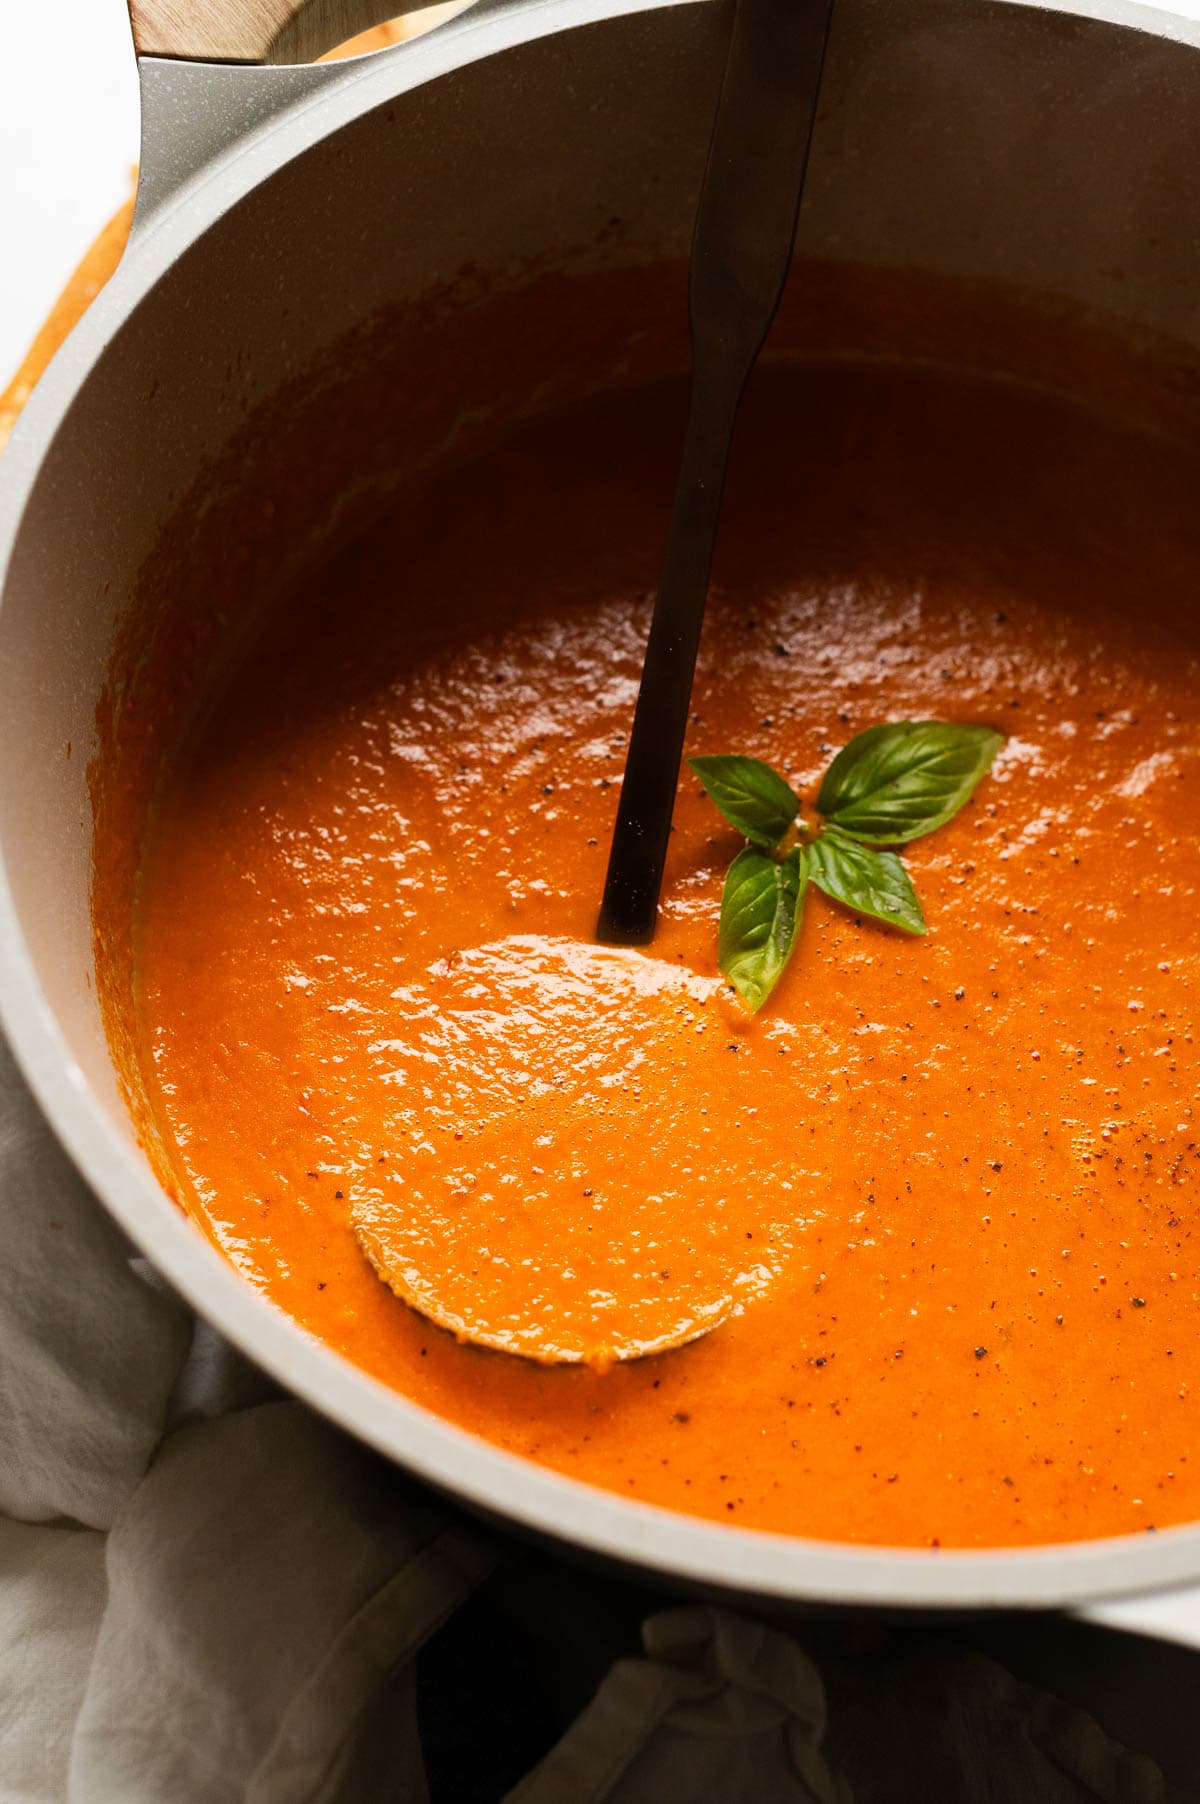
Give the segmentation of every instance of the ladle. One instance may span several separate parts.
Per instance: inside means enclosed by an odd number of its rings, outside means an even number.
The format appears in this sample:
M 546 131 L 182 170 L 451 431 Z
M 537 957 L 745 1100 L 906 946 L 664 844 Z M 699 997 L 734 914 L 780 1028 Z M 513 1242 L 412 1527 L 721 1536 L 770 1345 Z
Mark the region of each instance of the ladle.
M 778 305 L 791 257 L 833 0 L 738 0 L 695 225 L 689 282 L 694 377 L 687 432 L 630 744 L 597 935 L 611 946 L 644 946 L 653 935 L 730 441 L 743 390 Z M 356 1232 L 381 1277 L 417 1311 L 466 1341 L 550 1363 L 609 1363 L 669 1350 L 710 1331 L 728 1316 L 746 1294 L 746 1276 L 699 1261 L 687 1287 L 667 1309 L 655 1274 L 642 1270 L 630 1249 L 596 1291 L 597 1308 L 552 1309 L 564 1250 L 514 1229 L 514 1246 L 506 1247 L 502 1220 L 493 1224 L 484 1248 L 472 1238 L 429 1232 L 413 1200 L 411 1218 L 399 1223 L 392 1207 L 367 1204 L 356 1218 Z M 529 1295 L 529 1320 L 490 1319 L 489 1266 L 519 1262 Z M 680 1267 L 696 1249 L 679 1248 Z

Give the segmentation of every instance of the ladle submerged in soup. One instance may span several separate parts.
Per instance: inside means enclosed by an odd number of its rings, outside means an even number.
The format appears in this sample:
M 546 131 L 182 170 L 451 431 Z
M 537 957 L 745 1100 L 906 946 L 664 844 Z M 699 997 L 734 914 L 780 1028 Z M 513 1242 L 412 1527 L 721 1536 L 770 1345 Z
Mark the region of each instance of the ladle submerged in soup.
M 175 756 L 145 833 L 133 942 L 140 1074 L 170 1183 L 243 1274 L 314 1333 L 420 1403 L 507 1448 L 626 1496 L 746 1526 L 835 1539 L 946 1547 L 1049 1541 L 1145 1529 L 1200 1516 L 1200 1445 L 1196 1440 L 1196 986 L 1200 971 L 1196 814 L 1200 460 L 1178 441 L 1027 384 L 920 361 L 816 356 L 762 366 L 739 427 L 694 703 L 689 752 L 741 751 L 772 763 L 807 802 L 838 747 L 880 720 L 989 722 L 1006 736 L 991 775 L 953 821 L 906 853 L 930 933 L 908 939 L 809 892 L 798 950 L 765 1009 L 748 1015 L 716 967 L 720 886 L 739 841 L 685 774 L 653 948 L 621 953 L 591 943 L 686 391 L 673 376 L 509 423 L 405 485 L 375 524 L 313 566 L 275 609 Z M 460 1346 L 379 1280 L 398 1246 L 411 1273 L 450 1255 L 465 1321 L 475 1304 L 529 1326 L 528 1353 L 567 1316 L 614 1338 L 634 1316 L 712 1330 L 674 1352 L 597 1371 Z

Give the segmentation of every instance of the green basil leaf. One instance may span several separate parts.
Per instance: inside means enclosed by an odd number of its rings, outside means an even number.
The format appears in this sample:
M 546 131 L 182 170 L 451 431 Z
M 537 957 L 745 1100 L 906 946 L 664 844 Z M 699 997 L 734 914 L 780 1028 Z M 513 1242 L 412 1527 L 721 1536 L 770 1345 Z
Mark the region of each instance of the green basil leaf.
M 795 819 L 800 807 L 799 798 L 785 781 L 766 762 L 740 755 L 714 755 L 688 759 L 689 766 L 699 778 L 707 794 L 730 824 L 754 844 L 767 848 L 775 846 Z
M 719 936 L 719 965 L 753 1013 L 762 1007 L 780 978 L 792 952 L 801 916 L 808 873 L 803 850 L 797 847 L 781 862 L 750 846 L 736 857 L 727 874 L 722 900 Z
M 1002 747 L 1004 735 L 986 726 L 924 721 L 878 725 L 858 735 L 837 754 L 822 783 L 816 806 L 837 829 L 868 844 L 906 844 L 943 826 L 962 808 Z
M 857 912 L 916 935 L 923 935 L 927 931 L 921 907 L 910 879 L 899 857 L 863 844 L 830 827 L 806 848 L 811 881 L 827 895 Z

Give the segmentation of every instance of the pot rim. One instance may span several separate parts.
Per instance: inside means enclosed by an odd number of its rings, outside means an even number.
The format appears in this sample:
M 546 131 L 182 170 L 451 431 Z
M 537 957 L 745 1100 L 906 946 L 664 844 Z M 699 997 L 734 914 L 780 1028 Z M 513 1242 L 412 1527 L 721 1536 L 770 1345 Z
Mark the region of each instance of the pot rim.
M 287 1389 L 388 1458 L 489 1516 L 498 1516 L 545 1537 L 670 1578 L 768 1599 L 901 1610 L 983 1610 L 1068 1606 L 1200 1581 L 1200 1523 L 1094 1541 L 979 1550 L 870 1547 L 803 1539 L 695 1518 L 599 1489 L 498 1448 L 391 1390 L 313 1337 L 246 1282 L 166 1195 L 140 1153 L 111 1119 L 67 1047 L 20 928 L 4 850 L 0 844 L 0 1027 L 54 1132 L 109 1213 L 193 1308 Z M 327 81 L 215 161 L 156 210 L 31 397 L 4 457 L 0 502 L 0 595 L 27 504 L 45 456 L 107 344 L 164 274 L 218 218 L 260 182 L 316 142 L 379 104 L 480 58 L 581 24 L 699 0 L 510 0 L 510 5 L 469 10 L 426 38 L 339 66 Z M 1200 47 L 1200 25 L 1134 0 L 986 0 L 1062 12 Z

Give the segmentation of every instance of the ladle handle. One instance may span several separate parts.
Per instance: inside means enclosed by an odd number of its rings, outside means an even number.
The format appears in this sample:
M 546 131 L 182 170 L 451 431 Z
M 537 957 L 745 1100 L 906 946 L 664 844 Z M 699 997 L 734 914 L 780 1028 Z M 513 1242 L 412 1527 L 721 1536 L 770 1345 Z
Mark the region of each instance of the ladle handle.
M 695 224 L 689 282 L 694 379 L 689 424 L 630 740 L 597 932 L 602 943 L 645 946 L 654 933 L 729 447 L 740 397 L 775 314 L 788 274 L 821 81 L 833 0 L 738 0 Z
M 127 0 L 135 47 L 139 56 L 209 62 L 291 64 L 312 61 L 334 46 L 405 11 L 423 11 L 436 0 L 430 0 L 340 0 Z

